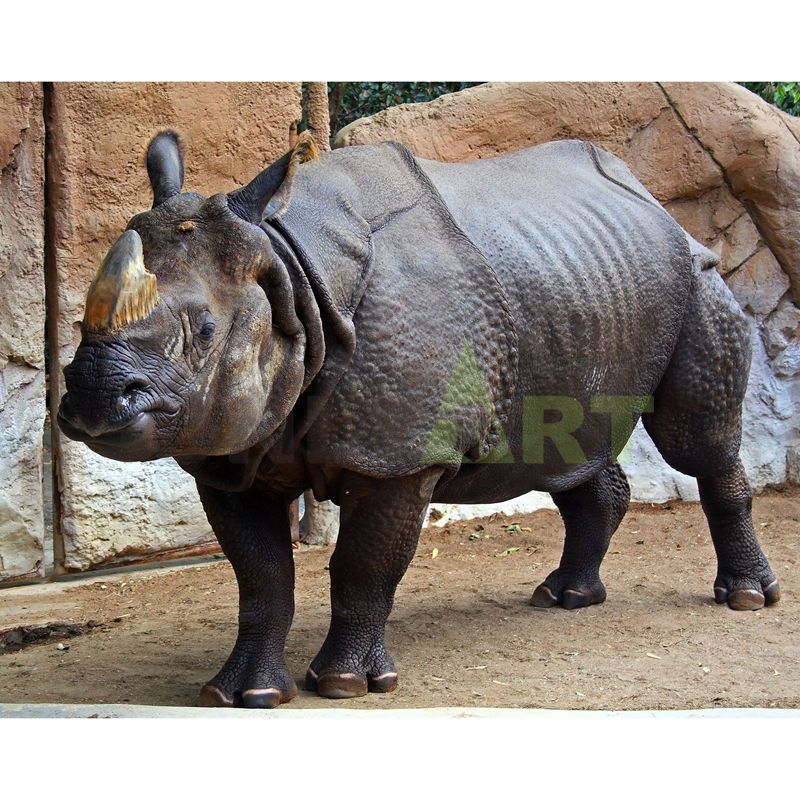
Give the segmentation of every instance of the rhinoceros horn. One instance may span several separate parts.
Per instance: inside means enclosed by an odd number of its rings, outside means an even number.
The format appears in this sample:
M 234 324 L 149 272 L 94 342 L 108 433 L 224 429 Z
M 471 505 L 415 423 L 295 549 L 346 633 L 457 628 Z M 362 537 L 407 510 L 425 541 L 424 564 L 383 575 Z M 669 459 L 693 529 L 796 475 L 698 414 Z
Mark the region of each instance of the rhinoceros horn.
M 173 196 L 180 193 L 183 184 L 184 176 L 183 158 L 180 141 L 177 133 L 171 130 L 165 130 L 155 136 L 151 141 L 147 150 L 146 165 L 154 196 L 153 206 L 154 208 Z
M 134 230 L 126 230 L 117 240 L 106 256 L 87 293 L 84 323 L 88 331 L 99 333 L 115 332 L 124 326 L 148 316 L 158 302 L 157 277 L 145 270 L 141 238 Z
M 237 215 L 258 226 L 263 219 L 280 216 L 288 208 L 293 178 L 299 165 L 318 158 L 318 151 L 312 136 L 307 130 L 299 136 L 294 148 L 263 171 L 247 185 L 233 192 L 228 195 L 228 205 Z

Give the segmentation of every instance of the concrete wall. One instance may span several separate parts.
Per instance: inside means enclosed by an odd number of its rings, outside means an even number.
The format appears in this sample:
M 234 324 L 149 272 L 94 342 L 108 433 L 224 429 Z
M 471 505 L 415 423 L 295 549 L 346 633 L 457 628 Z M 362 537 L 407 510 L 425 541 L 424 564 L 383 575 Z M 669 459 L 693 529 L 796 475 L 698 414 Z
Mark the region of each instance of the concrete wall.
M 301 83 L 98 84 L 60 83 L 45 88 L 40 84 L 0 84 L 0 438 L 0 580 L 41 575 L 43 559 L 42 442 L 45 423 L 44 331 L 45 327 L 44 253 L 47 249 L 51 296 L 50 313 L 58 318 L 51 334 L 52 392 L 57 401 L 64 383 L 59 369 L 71 360 L 78 342 L 86 289 L 105 253 L 134 213 L 150 208 L 152 198 L 144 164 L 145 147 L 158 129 L 173 126 L 183 137 L 186 153 L 186 187 L 206 194 L 227 191 L 245 183 L 289 147 L 301 115 Z M 195 551 L 215 544 L 191 479 L 170 461 L 147 464 L 123 464 L 98 457 L 85 447 L 64 439 L 56 431 L 52 437 L 58 489 L 55 517 L 56 569 L 78 570 L 127 560 Z M 48 165 L 47 200 L 44 189 L 45 157 Z M 45 204 L 49 218 L 45 242 Z
M 185 189 L 209 195 L 241 186 L 287 149 L 300 115 L 300 83 L 252 83 L 242 84 L 194 83 L 190 84 L 55 84 L 49 121 L 56 150 L 52 155 L 56 249 L 59 295 L 59 362 L 62 367 L 70 361 L 79 342 L 85 292 L 105 253 L 133 215 L 152 206 L 152 196 L 144 164 L 144 152 L 149 139 L 159 128 L 172 127 L 183 136 L 186 161 Z M 61 506 L 60 531 L 63 538 L 63 562 L 65 569 L 78 570 L 135 556 L 201 547 L 214 541 L 191 478 L 170 460 L 144 464 L 121 464 L 96 455 L 83 445 L 59 437 Z

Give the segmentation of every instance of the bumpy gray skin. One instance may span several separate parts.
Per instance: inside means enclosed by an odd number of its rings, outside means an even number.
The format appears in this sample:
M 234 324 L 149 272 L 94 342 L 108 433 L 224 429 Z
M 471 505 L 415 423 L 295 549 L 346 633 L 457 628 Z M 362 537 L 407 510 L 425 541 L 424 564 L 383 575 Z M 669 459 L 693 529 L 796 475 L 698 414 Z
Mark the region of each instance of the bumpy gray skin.
M 562 562 L 533 593 L 533 605 L 574 608 L 605 600 L 599 565 L 630 501 L 628 483 L 615 458 L 650 398 L 644 424 L 668 464 L 696 478 L 718 558 L 715 598 L 735 609 L 757 608 L 779 599 L 778 585 L 752 531 L 749 487 L 738 457 L 750 352 L 748 324 L 713 266 L 716 259 L 678 226 L 618 159 L 584 142 L 557 142 L 474 164 L 447 165 L 415 159 L 399 144 L 346 148 L 304 165 L 287 178 L 285 158 L 239 193 L 211 197 L 181 194 L 168 141 L 153 142 L 155 209 L 129 223 L 142 237 L 146 265 L 159 279 L 160 303 L 149 317 L 113 334 L 84 333 L 59 417 L 63 430 L 104 455 L 128 460 L 172 456 L 195 477 L 209 519 L 236 573 L 240 591 L 239 637 L 229 661 L 201 692 L 201 703 L 269 707 L 291 699 L 297 691 L 282 654 L 293 611 L 293 573 L 287 505 L 306 488 L 341 505 L 341 528 L 331 564 L 332 626 L 306 677 L 306 687 L 332 699 L 395 689 L 398 675 L 383 638 L 396 587 L 414 554 L 428 502 L 498 502 L 535 489 L 551 492 L 566 525 Z M 568 431 L 581 457 L 567 459 L 552 438 L 541 439 L 542 424 L 555 421 L 532 410 L 529 398 L 560 397 L 582 410 L 582 422 Z M 612 436 L 612 416 L 592 409 L 598 396 L 634 399 Z M 216 320 L 216 344 L 198 343 L 197 319 Z M 119 418 L 122 399 L 140 411 L 132 423 Z M 197 224 L 190 237 L 175 231 L 188 218 Z M 128 376 L 145 372 L 149 386 Z

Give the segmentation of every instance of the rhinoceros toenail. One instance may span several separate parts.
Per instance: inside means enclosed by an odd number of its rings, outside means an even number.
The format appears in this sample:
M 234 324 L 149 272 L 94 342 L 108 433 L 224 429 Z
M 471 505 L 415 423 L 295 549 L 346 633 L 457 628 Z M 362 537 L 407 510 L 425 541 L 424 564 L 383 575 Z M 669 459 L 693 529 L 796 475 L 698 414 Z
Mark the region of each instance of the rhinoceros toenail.
M 758 610 L 764 607 L 765 603 L 765 598 L 763 594 L 757 590 L 753 589 L 739 589 L 730 593 L 728 600 L 729 607 L 734 610 Z
M 368 694 L 368 681 L 361 676 L 352 673 L 321 675 L 318 680 L 317 691 L 321 696 L 333 699 L 347 699 L 362 696 Z
M 229 697 L 217 687 L 208 684 L 201 688 L 199 699 L 199 705 L 202 707 L 233 707 L 234 703 L 232 698 Z
M 242 703 L 245 707 L 258 708 L 274 708 L 281 704 L 282 698 L 281 691 L 272 688 L 266 689 L 252 689 L 246 690 L 241 694 Z
M 537 587 L 529 601 L 529 605 L 541 608 L 550 608 L 558 604 L 558 599 L 551 589 L 543 584 Z
M 576 608 L 587 604 L 587 598 L 586 593 L 571 589 L 565 589 L 562 595 L 562 605 L 566 608 Z
M 398 672 L 390 671 L 377 676 L 367 678 L 369 691 L 381 693 L 392 692 L 397 688 L 398 682 Z

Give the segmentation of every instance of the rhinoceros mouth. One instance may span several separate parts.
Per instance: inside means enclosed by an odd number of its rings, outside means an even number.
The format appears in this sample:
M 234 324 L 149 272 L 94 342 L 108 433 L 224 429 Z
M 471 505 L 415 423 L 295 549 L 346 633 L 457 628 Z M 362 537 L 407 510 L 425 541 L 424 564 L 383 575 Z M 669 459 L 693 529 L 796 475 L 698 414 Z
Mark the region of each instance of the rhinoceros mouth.
M 163 456 L 163 425 L 158 424 L 156 416 L 174 419 L 179 415 L 180 409 L 171 404 L 156 404 L 139 410 L 133 417 L 114 429 L 93 434 L 70 422 L 62 412 L 63 404 L 57 415 L 58 426 L 68 438 L 85 444 L 95 452 L 105 457 L 121 461 L 149 461 Z

